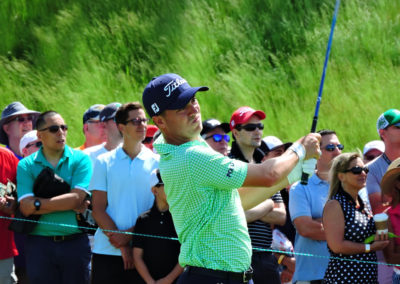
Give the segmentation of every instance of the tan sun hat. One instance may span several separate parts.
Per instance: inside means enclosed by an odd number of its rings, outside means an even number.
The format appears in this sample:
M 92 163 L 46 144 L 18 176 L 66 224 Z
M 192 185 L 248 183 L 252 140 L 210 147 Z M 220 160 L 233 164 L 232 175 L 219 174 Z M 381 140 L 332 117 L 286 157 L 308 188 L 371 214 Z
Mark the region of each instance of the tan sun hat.
M 389 166 L 385 174 L 382 179 L 380 184 L 383 195 L 384 194 L 395 197 L 394 196 L 393 192 L 395 189 L 395 184 L 396 180 L 400 175 L 400 158 L 394 160 Z M 394 202 L 395 200 L 397 198 L 394 198 Z

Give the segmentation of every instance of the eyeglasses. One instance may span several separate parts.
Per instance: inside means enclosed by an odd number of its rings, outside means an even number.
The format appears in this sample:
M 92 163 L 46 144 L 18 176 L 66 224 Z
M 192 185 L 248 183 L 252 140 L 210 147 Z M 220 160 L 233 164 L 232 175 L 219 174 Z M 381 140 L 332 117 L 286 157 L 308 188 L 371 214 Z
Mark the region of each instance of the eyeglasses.
M 350 169 L 345 170 L 344 172 L 351 172 L 356 175 L 360 175 L 362 172 L 363 170 L 366 174 L 370 171 L 369 170 L 367 167 L 363 167 L 355 166 L 357 167 L 353 167 Z
M 68 126 L 66 125 L 51 125 L 53 126 L 49 126 L 49 127 L 38 130 L 38 131 L 42 131 L 49 130 L 49 132 L 53 133 L 57 133 L 59 130 L 60 129 L 65 132 L 66 131 L 68 130 Z
M 126 124 L 130 122 L 134 125 L 137 126 L 141 125 L 142 123 L 147 124 L 147 122 L 150 120 L 146 118 L 136 118 L 126 121 Z
M 242 125 L 240 124 L 236 125 L 236 127 L 235 128 L 240 131 L 241 130 L 243 129 L 249 132 L 256 130 L 257 128 L 261 130 L 265 129 L 264 128 L 264 127 L 263 123 L 259 123 L 255 124 L 251 123 L 250 124 Z
M 225 134 L 225 135 L 218 134 L 214 134 L 212 135 L 211 135 L 207 137 L 205 137 L 205 141 L 206 140 L 210 138 L 213 138 L 214 142 L 221 142 L 223 138 L 227 143 L 230 141 L 230 136 Z
M 325 150 L 331 152 L 332 152 L 336 149 L 334 148 L 339 148 L 337 149 L 342 150 L 344 149 L 344 145 L 340 144 L 334 145 L 336 144 L 329 144 L 325 146 Z
M 40 141 L 38 141 L 34 143 L 30 143 L 25 146 L 25 148 L 28 148 L 32 146 L 36 146 L 38 148 L 42 146 L 42 142 Z
M 9 120 L 8 123 L 13 122 L 11 121 L 16 121 L 20 123 L 22 123 L 26 121 L 32 121 L 34 120 L 34 116 L 30 115 L 26 117 L 20 116 L 18 116 Z
M 365 155 L 364 158 L 364 160 L 368 161 L 372 161 L 373 160 L 377 157 L 381 155 Z

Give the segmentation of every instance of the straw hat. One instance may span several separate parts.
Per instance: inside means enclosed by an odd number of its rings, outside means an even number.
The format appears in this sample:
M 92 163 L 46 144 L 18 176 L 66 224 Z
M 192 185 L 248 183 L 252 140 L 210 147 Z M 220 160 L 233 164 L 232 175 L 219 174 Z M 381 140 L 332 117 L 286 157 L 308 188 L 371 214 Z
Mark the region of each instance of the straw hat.
M 394 185 L 396 180 L 400 175 L 400 158 L 394 160 L 389 166 L 386 172 L 381 181 L 380 187 L 381 186 L 382 193 L 391 196 L 393 196 L 392 192 L 396 189 Z

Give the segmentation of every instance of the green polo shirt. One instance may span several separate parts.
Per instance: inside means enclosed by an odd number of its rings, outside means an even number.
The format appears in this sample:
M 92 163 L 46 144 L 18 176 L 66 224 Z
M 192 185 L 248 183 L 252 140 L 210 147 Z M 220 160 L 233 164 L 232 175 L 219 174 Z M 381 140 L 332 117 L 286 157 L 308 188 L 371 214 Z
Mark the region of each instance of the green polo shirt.
M 18 199 L 20 200 L 28 196 L 33 196 L 33 186 L 36 178 L 44 167 L 50 167 L 58 175 L 62 178 L 73 188 L 81 189 L 86 191 L 89 185 L 92 173 L 92 165 L 89 157 L 81 151 L 73 149 L 66 145 L 63 154 L 55 168 L 47 161 L 43 154 L 42 149 L 21 160 L 18 165 L 17 172 L 17 189 Z M 44 224 L 39 223 L 35 228 L 31 234 L 36 235 L 48 236 L 67 235 L 82 232 L 77 228 L 60 226 L 56 225 Z M 42 215 L 39 221 L 48 222 L 58 224 L 67 224 L 77 226 L 76 213 L 72 210 L 60 211 Z
M 154 144 L 155 149 L 161 155 L 159 167 L 165 186 L 165 190 L 175 226 L 181 246 L 179 262 L 182 267 L 188 265 L 226 271 L 241 272 L 245 271 L 250 267 L 251 259 L 251 243 L 248 233 L 246 220 L 237 189 L 243 184 L 247 174 L 247 164 L 238 160 L 233 160 L 212 150 L 204 140 L 198 141 L 192 141 L 178 146 L 167 144 L 161 135 Z

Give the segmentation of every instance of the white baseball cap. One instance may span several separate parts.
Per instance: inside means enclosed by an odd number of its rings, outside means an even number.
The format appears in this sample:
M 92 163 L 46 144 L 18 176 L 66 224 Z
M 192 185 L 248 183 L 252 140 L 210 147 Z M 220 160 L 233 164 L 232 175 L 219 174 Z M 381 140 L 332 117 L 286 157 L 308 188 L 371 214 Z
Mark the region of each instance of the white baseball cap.
M 385 146 L 383 141 L 379 140 L 374 140 L 365 144 L 365 145 L 363 149 L 363 155 L 364 155 L 370 151 L 370 150 L 375 149 L 376 149 L 382 152 L 382 153 L 385 152 Z
M 274 136 L 267 136 L 263 138 L 262 141 L 260 148 L 265 154 L 269 152 L 274 150 L 279 147 L 284 146 L 285 152 L 292 144 L 291 142 L 283 143 L 278 137 Z
M 22 150 L 30 143 L 34 141 L 38 140 L 37 133 L 36 129 L 31 131 L 26 133 L 21 139 L 19 145 L 20 151 L 22 154 Z

